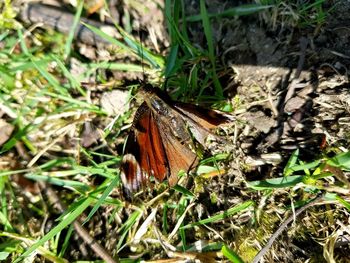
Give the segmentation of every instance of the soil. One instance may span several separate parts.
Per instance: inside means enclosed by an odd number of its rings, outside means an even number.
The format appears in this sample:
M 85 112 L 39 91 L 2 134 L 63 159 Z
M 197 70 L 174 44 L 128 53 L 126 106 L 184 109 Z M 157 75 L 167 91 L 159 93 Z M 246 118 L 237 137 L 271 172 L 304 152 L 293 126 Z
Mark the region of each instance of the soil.
M 252 15 L 238 19 L 224 18 L 212 21 L 218 60 L 223 62 L 221 66 L 231 68 L 234 73 L 230 76 L 234 82 L 232 94 L 240 98 L 241 104 L 236 111 L 239 121 L 236 125 L 237 143 L 233 150 L 234 160 L 230 165 L 229 178 L 220 178 L 205 187 L 205 193 L 216 193 L 219 210 L 253 197 L 240 189 L 240 176 L 249 181 L 282 176 L 283 168 L 294 150 L 300 149 L 300 158 L 305 161 L 311 161 L 325 153 L 323 143 L 327 143 L 328 149 L 349 149 L 349 94 L 350 36 L 348 12 L 350 11 L 350 2 L 338 0 L 337 4 L 329 2 L 328 5 L 334 8 L 323 25 L 317 28 L 295 28 L 285 27 L 281 24 L 275 27 L 262 23 L 260 15 Z M 302 262 L 310 256 L 318 262 L 317 255 L 323 248 L 309 238 L 300 243 L 300 236 L 294 233 L 277 244 L 270 260 L 274 262 Z M 205 36 L 201 23 L 190 23 L 188 31 L 193 40 L 199 45 L 205 47 Z M 208 13 L 216 13 L 233 6 L 233 2 L 219 0 L 207 2 Z M 188 16 L 199 13 L 199 1 L 186 1 Z M 206 208 L 211 198 L 204 194 L 200 200 Z M 338 260 L 347 260 L 348 256 L 340 256 L 345 253 L 337 250 Z M 242 173 L 242 162 L 250 168 Z M 225 231 L 219 227 L 215 227 L 216 232 Z M 333 152 L 329 150 L 328 156 L 332 156 Z M 344 252 L 349 249 L 345 245 Z M 304 254 L 299 252 L 303 249 Z

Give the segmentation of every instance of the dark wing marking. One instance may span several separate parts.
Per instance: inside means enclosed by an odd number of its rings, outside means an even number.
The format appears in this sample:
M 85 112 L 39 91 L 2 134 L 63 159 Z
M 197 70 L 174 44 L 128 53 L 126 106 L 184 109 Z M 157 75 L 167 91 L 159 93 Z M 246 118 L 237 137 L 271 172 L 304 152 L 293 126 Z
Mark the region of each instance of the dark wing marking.
M 214 110 L 208 109 L 203 108 L 195 105 L 186 103 L 178 102 L 174 103 L 174 107 L 180 114 L 183 119 L 188 122 L 190 130 L 197 141 L 203 145 L 205 144 L 205 141 L 209 134 L 212 134 L 211 129 L 215 128 L 222 124 L 230 122 L 234 120 L 234 117 L 228 114 Z

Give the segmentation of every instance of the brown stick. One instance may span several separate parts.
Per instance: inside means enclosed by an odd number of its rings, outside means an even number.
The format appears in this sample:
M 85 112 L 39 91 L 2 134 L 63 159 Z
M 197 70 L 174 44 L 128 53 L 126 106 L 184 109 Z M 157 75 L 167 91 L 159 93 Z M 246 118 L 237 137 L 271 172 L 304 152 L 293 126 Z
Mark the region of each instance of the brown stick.
M 59 8 L 54 6 L 46 5 L 39 3 L 29 3 L 23 7 L 19 14 L 19 18 L 24 22 L 33 24 L 38 23 L 42 23 L 46 26 L 54 29 L 62 33 L 67 34 L 70 32 L 72 25 L 74 21 L 74 15 Z M 108 41 L 93 32 L 85 26 L 79 23 L 74 35 L 75 39 L 89 45 L 110 44 Z M 108 32 L 113 32 L 114 37 L 120 38 L 120 34 L 114 29 L 116 28 L 111 25 L 105 24 L 95 21 L 83 18 L 80 18 L 83 22 L 98 28 L 103 28 L 106 30 L 108 27 Z
M 318 197 L 313 200 L 296 211 L 294 215 L 293 213 L 287 220 L 283 222 L 277 230 L 270 238 L 265 247 L 261 249 L 259 253 L 257 254 L 252 262 L 253 263 L 258 263 L 264 256 L 271 247 L 274 242 L 277 238 L 284 230 L 288 225 L 290 223 L 294 220 L 293 219 L 300 215 L 301 213 L 312 206 L 316 205 L 320 200 L 324 198 L 324 196 L 323 195 Z

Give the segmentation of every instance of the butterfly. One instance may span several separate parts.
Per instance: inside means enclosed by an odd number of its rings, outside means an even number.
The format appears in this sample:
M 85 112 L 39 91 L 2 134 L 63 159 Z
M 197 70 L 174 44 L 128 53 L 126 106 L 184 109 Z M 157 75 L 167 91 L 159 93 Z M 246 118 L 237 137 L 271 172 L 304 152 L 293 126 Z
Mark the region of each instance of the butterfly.
M 181 170 L 187 172 L 198 165 L 198 159 L 197 155 L 194 151 L 195 145 L 193 138 L 203 146 L 206 139 L 213 129 L 224 123 L 228 123 L 233 120 L 233 116 L 214 110 L 206 109 L 192 104 L 172 101 L 169 96 L 158 88 L 154 87 L 150 84 L 145 84 L 139 92 L 143 96 L 144 101 L 136 111 L 125 149 L 125 153 L 122 159 L 121 166 L 121 178 L 125 191 L 128 196 L 142 187 L 148 184 L 152 175 L 157 181 L 161 182 L 167 179 L 170 187 L 175 186 L 178 180 L 178 174 Z

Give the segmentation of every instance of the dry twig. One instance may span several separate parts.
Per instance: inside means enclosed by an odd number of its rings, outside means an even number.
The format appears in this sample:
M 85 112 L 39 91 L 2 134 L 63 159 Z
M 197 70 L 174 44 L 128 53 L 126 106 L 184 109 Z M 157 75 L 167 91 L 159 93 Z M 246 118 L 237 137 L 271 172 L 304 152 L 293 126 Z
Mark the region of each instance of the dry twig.
M 281 234 L 288 225 L 290 223 L 298 216 L 307 209 L 315 205 L 324 198 L 324 195 L 323 195 L 316 198 L 307 204 L 296 211 L 294 215 L 293 213 L 286 221 L 282 223 L 275 233 L 271 236 L 265 247 L 261 249 L 259 253 L 257 254 L 252 262 L 253 263 L 258 263 L 264 256 L 270 248 L 274 242 Z

